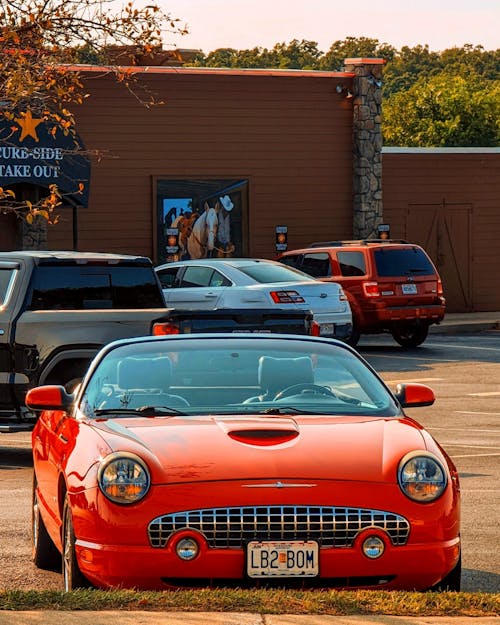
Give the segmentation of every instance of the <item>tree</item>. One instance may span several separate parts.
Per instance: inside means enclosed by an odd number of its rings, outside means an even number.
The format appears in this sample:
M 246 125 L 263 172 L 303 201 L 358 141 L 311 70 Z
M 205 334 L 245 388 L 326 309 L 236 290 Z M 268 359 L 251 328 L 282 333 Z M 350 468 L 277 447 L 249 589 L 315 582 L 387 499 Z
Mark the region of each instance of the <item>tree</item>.
M 113 9 L 113 0 L 2 0 L 0 7 L 0 119 L 7 122 L 17 119 L 26 120 L 36 116 L 52 126 L 53 132 L 62 131 L 66 136 L 77 133 L 72 106 L 83 102 L 88 95 L 82 75 L 71 64 L 85 62 L 96 62 L 107 66 L 107 71 L 115 73 L 116 79 L 130 89 L 134 89 L 134 75 L 130 72 L 120 70 L 115 64 L 118 51 L 127 50 L 126 64 L 131 64 L 136 54 L 150 54 L 161 47 L 165 32 L 180 34 L 186 32 L 176 19 L 152 4 L 138 10 L 130 3 L 118 10 Z M 39 214 L 49 217 L 53 210 L 61 201 L 61 193 L 53 186 L 47 196 L 35 205 L 18 201 L 10 190 L 0 189 L 1 211 L 27 212 L 28 220 Z M 2 137 L 4 143 L 8 143 L 8 138 Z M 13 133 L 20 130 L 12 128 Z
M 457 75 L 452 71 L 446 70 L 427 78 L 420 78 L 408 91 L 401 91 L 388 98 L 383 105 L 383 131 L 385 145 L 428 147 L 479 146 L 483 147 L 500 145 L 500 80 L 490 81 L 471 70 L 464 76 Z
M 344 70 L 344 60 L 347 58 L 365 58 L 369 57 L 376 58 L 382 58 L 389 62 L 394 56 L 396 51 L 392 46 L 386 43 L 381 43 L 376 39 L 364 37 L 348 37 L 344 40 L 338 40 L 333 43 L 328 51 L 320 59 L 318 68 L 323 70 L 340 71 Z

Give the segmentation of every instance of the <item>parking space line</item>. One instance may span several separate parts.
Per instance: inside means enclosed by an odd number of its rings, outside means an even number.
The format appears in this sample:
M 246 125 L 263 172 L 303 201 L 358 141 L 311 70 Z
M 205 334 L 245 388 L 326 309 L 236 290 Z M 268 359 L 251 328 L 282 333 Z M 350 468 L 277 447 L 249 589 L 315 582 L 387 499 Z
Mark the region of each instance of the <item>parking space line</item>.
M 488 347 L 473 345 L 469 345 L 446 343 L 441 344 L 439 343 L 431 342 L 427 341 L 425 346 L 432 346 L 446 348 L 451 348 L 467 350 L 484 351 L 491 351 L 496 352 L 500 351 L 500 348 L 494 347 Z
M 418 357 L 420 356 L 412 356 L 389 354 L 381 352 L 365 352 L 364 357 L 368 359 L 372 357 L 380 358 L 384 358 L 394 360 L 413 360 L 427 362 L 449 363 L 462 362 L 464 361 L 461 359 L 439 358 L 434 358 L 426 356 Z
M 466 458 L 470 458 L 491 457 L 500 456 L 500 453 L 489 453 L 485 454 L 464 454 L 458 455 L 454 454 L 450 454 L 453 459 L 461 458 L 460 459 Z
M 458 447 L 471 449 L 484 450 L 497 450 L 500 454 L 500 447 L 496 446 L 492 446 L 474 445 L 458 443 L 446 443 L 446 448 L 453 447 Z
M 433 377 L 430 377 L 426 378 L 410 378 L 406 381 L 410 382 L 414 382 L 417 383 L 442 381 L 445 379 L 443 378 Z M 404 380 L 385 380 L 386 384 L 390 384 L 403 383 L 407 380 L 402 379 Z
M 486 433 L 496 433 L 500 434 L 500 428 L 496 429 L 488 429 L 466 428 L 450 428 L 434 426 L 430 426 L 425 429 L 430 430 L 437 430 L 451 432 L 458 432 L 463 431 L 463 432 Z M 491 413 L 473 413 L 476 414 L 493 414 Z M 464 414 L 469 414 L 468 412 Z
M 499 412 L 490 412 L 470 411 L 454 411 L 454 412 L 459 414 L 478 415 L 498 416 Z
M 500 396 L 500 391 L 494 391 L 492 392 L 485 392 L 473 393 L 469 393 L 468 396 L 484 397 L 491 396 Z

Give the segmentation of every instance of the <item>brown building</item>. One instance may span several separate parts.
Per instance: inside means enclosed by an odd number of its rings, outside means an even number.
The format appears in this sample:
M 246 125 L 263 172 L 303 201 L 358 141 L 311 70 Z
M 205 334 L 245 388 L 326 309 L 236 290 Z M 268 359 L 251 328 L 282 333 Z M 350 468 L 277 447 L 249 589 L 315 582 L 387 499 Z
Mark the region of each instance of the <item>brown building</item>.
M 60 223 L 43 231 L 31 229 L 11 217 L 0 215 L 0 249 L 35 246 L 59 249 L 71 248 L 143 254 L 160 263 L 174 253 L 195 255 L 207 253 L 201 234 L 189 240 L 202 244 L 201 250 L 188 249 L 184 236 L 208 207 L 217 207 L 230 226 L 210 253 L 221 255 L 275 257 L 278 238 L 276 228 L 285 227 L 289 249 L 318 240 L 374 236 L 379 223 L 390 224 L 391 236 L 423 243 L 441 270 L 451 310 L 500 310 L 500 293 L 494 288 L 496 274 L 494 240 L 500 232 L 500 212 L 497 207 L 500 196 L 500 150 L 382 150 L 380 122 L 382 59 L 347 59 L 344 72 L 318 72 L 275 70 L 236 70 L 159 67 L 138 67 L 138 91 L 129 91 L 101 68 L 83 67 L 92 96 L 77 111 L 79 137 L 87 150 L 104 152 L 102 159 L 92 159 L 88 198 L 82 207 L 80 197 L 60 210 Z M 141 86 L 164 104 L 147 108 L 137 98 Z

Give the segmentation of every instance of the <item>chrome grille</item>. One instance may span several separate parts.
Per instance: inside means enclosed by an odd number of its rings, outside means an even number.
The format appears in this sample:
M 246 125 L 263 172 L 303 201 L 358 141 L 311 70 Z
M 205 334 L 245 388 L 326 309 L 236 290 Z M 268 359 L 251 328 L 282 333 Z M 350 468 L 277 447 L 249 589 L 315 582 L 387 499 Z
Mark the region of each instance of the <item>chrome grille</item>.
M 358 533 L 367 528 L 377 528 L 386 532 L 394 546 L 405 545 L 408 538 L 410 528 L 408 520 L 401 516 L 387 511 L 341 507 L 309 506 L 251 506 L 245 507 L 220 508 L 193 510 L 160 516 L 151 521 L 148 527 L 149 540 L 152 547 L 164 547 L 172 534 L 180 530 L 189 529 L 199 532 L 205 537 L 210 547 L 225 549 L 239 549 L 249 540 L 317 540 L 321 548 L 342 547 L 350 547 Z

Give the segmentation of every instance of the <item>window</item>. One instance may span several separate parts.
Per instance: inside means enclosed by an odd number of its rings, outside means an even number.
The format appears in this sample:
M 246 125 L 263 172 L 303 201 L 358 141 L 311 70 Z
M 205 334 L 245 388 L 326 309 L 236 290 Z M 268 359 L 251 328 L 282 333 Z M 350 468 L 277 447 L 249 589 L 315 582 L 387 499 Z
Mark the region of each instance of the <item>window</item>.
M 378 275 L 382 277 L 392 277 L 408 275 L 435 275 L 435 270 L 431 262 L 423 250 L 411 247 L 412 248 L 390 249 L 385 249 L 375 250 L 375 259 Z
M 366 275 L 366 264 L 364 254 L 358 251 L 339 251 L 337 254 L 337 258 L 340 270 L 342 276 L 349 277 Z
M 246 265 L 238 265 L 238 269 L 243 273 L 254 279 L 257 283 L 267 284 L 271 283 L 307 281 L 312 279 L 310 276 L 296 269 L 276 263 L 270 263 L 263 262 Z
M 223 275 L 217 271 L 214 271 L 210 281 L 210 286 L 219 287 L 231 286 L 231 281 Z
M 7 267 L 2 267 L 0 270 L 0 309 L 5 307 L 7 304 L 13 289 L 14 282 L 17 271 L 15 268 Z
M 210 286 L 214 271 L 212 268 L 199 266 L 191 266 L 186 268 L 181 281 L 181 287 L 205 287 Z
M 299 268 L 303 271 L 314 277 L 328 277 L 332 275 L 330 259 L 328 252 L 319 252 L 317 253 L 305 254 L 303 260 L 302 266 Z
M 46 266 L 40 265 L 35 270 L 27 300 L 29 310 L 73 310 L 110 308 L 117 309 L 150 308 L 164 308 L 164 303 L 154 271 L 152 267 L 126 264 L 116 266 L 106 265 L 88 265 L 52 264 Z
M 176 266 L 171 268 L 167 268 L 157 272 L 158 277 L 160 281 L 162 288 L 166 289 L 175 287 L 176 286 L 180 286 L 176 282 L 177 276 L 180 270 Z
M 302 255 L 288 255 L 284 257 L 279 259 L 280 260 L 278 261 L 287 266 L 292 267 L 299 269 L 301 268 Z

